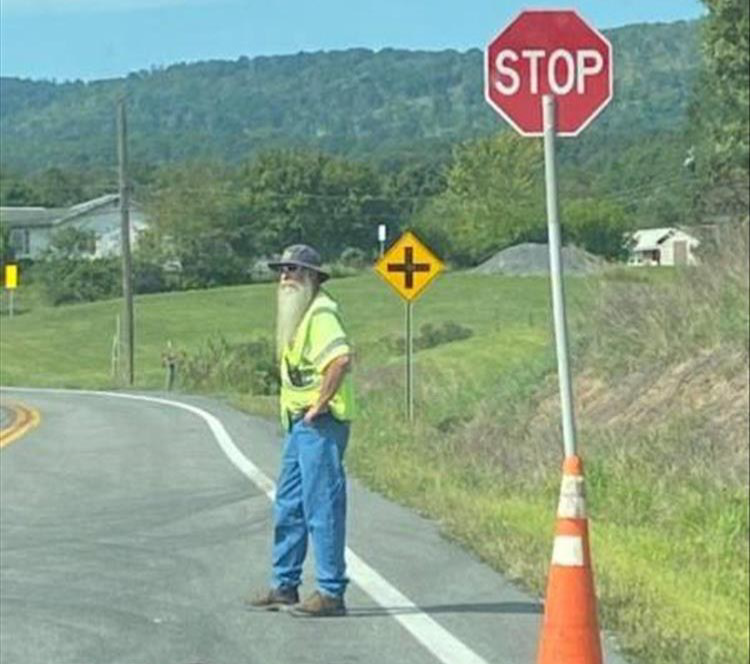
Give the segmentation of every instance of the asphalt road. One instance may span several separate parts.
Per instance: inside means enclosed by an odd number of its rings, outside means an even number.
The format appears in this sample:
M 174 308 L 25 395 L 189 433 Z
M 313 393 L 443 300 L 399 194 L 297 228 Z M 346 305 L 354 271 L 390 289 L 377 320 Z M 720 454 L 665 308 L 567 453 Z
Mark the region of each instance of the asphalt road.
M 276 424 L 248 416 L 214 400 L 178 397 L 190 410 L 166 403 L 104 395 L 3 389 L 2 396 L 40 411 L 41 423 L 0 452 L 0 663 L 5 664 L 319 664 L 436 664 L 530 664 L 534 663 L 542 606 L 456 545 L 441 538 L 436 525 L 350 481 L 348 558 L 351 583 L 346 617 L 314 620 L 245 610 L 241 599 L 249 592 L 267 586 L 271 535 L 270 479 L 276 477 L 280 446 Z M 312 570 L 308 564 L 303 594 L 314 589 Z M 622 664 L 620 657 L 608 655 L 609 664 Z
M 0 405 L 0 430 L 4 430 L 11 425 L 14 419 L 14 414 L 12 410 L 3 405 Z

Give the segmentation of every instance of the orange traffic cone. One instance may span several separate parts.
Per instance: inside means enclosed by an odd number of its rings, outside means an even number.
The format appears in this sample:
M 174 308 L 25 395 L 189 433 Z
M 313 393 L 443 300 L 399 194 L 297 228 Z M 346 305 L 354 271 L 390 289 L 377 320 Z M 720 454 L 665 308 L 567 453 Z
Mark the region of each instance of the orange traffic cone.
M 563 466 L 563 477 L 557 519 L 557 525 L 549 576 L 542 629 L 537 664 L 602 664 L 603 660 L 597 616 L 596 602 L 588 536 L 588 522 L 586 517 L 582 463 L 579 457 L 573 456 L 566 459 Z

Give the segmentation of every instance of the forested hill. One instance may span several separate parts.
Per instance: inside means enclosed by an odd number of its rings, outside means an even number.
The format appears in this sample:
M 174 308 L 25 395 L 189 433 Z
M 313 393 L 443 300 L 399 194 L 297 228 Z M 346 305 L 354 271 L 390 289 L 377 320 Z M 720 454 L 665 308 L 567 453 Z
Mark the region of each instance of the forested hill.
M 418 154 L 440 156 L 456 141 L 497 132 L 506 125 L 483 100 L 483 52 L 380 50 L 352 50 L 181 64 L 104 81 L 59 83 L 0 78 L 0 166 L 16 171 L 30 171 L 52 166 L 98 166 L 115 162 L 114 105 L 118 96 L 127 91 L 132 160 L 143 163 L 159 163 L 206 156 L 235 162 L 267 148 L 287 146 L 312 147 L 353 157 L 380 160 Z M 608 31 L 615 53 L 615 101 L 586 133 L 586 144 L 594 146 L 606 138 L 639 135 L 680 126 L 685 117 L 699 61 L 699 21 L 664 24 L 634 25 Z

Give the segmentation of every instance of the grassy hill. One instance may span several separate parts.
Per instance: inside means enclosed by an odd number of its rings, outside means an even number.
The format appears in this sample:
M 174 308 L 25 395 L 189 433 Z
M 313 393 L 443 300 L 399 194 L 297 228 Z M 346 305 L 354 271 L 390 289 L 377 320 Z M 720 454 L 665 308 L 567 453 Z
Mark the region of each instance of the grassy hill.
M 748 536 L 747 227 L 701 269 L 683 272 L 615 272 L 603 278 L 567 279 L 568 298 L 574 321 L 576 387 L 580 448 L 586 465 L 593 552 L 603 625 L 614 630 L 633 661 L 666 664 L 745 664 L 748 656 Z M 370 486 L 439 520 L 446 534 L 461 541 L 483 559 L 542 594 L 548 568 L 562 455 L 547 280 L 452 273 L 438 279 L 415 305 L 415 329 L 453 322 L 472 329 L 472 337 L 423 349 L 416 354 L 416 422 L 412 428 L 403 423 L 403 357 L 396 351 L 403 324 L 403 303 L 372 274 L 330 282 L 330 290 L 341 302 L 357 352 L 356 379 L 361 405 L 348 459 L 353 472 Z M 161 388 L 165 379 L 160 356 L 169 340 L 188 355 L 181 368 L 207 357 L 229 375 L 246 341 L 271 336 L 274 289 L 270 284 L 137 297 L 137 388 Z M 119 302 L 98 303 L 55 308 L 39 307 L 2 322 L 0 380 L 4 384 L 109 388 L 119 386 L 111 374 L 111 348 Z M 224 387 L 223 392 L 238 406 L 275 417 L 275 398 Z M 18 291 L 18 304 L 24 307 L 24 291 Z
M 454 142 L 493 133 L 506 126 L 484 101 L 481 50 L 428 52 L 385 49 L 375 52 L 363 48 L 339 51 L 184 64 L 133 73 L 122 79 L 61 83 L 0 78 L 0 137 L 3 145 L 0 167 L 22 171 L 71 166 L 83 168 L 115 164 L 114 103 L 121 94 L 128 94 L 131 158 L 136 162 L 154 164 L 203 157 L 237 161 L 272 147 L 301 146 L 375 160 L 444 157 Z M 684 120 L 699 62 L 699 21 L 629 26 L 608 31 L 615 53 L 615 100 L 578 144 L 594 153 L 612 139 L 677 129 Z

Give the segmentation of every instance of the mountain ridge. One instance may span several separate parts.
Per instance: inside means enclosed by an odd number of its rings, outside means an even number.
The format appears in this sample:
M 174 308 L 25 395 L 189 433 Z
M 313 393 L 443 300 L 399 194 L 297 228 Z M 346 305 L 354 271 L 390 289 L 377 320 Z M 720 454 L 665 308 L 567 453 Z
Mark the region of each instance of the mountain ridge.
M 120 95 L 127 94 L 132 160 L 157 164 L 196 159 L 213 159 L 236 162 L 270 148 L 297 148 L 321 150 L 360 159 L 430 159 L 446 155 L 454 143 L 498 132 L 507 126 L 484 101 L 481 49 L 428 51 L 387 48 L 376 50 L 361 48 L 180 63 L 133 72 L 122 78 L 58 83 L 6 77 L 0 79 L 0 135 L 3 145 L 0 166 L 23 172 L 55 166 L 94 167 L 114 164 L 114 104 Z M 685 118 L 699 61 L 699 20 L 670 23 L 632 25 L 603 32 L 611 39 L 615 56 L 615 99 L 588 132 L 595 143 L 604 138 L 674 129 Z

